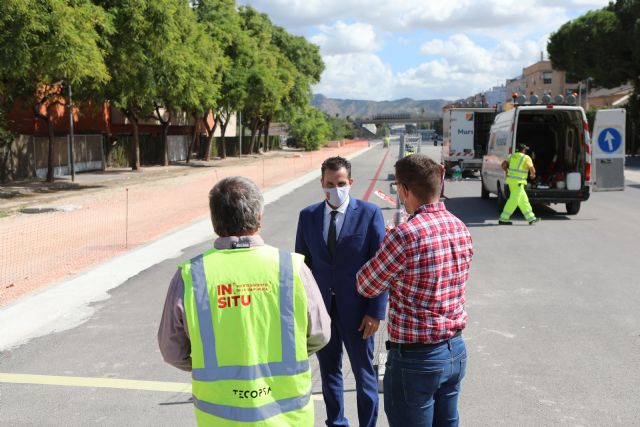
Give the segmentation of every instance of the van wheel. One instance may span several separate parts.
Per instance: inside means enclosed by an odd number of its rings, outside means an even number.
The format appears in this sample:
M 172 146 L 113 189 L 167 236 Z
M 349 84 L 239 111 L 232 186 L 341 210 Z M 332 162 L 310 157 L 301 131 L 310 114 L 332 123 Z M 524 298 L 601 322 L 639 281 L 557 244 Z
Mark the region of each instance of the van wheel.
M 481 198 L 484 199 L 489 199 L 490 194 L 488 190 L 487 191 L 484 185 L 483 179 L 481 177 Z
M 574 201 L 566 203 L 566 208 L 568 216 L 569 215 L 576 215 L 579 211 L 581 206 L 581 202 L 579 201 Z
M 500 189 L 500 185 L 498 185 L 497 192 L 497 202 L 498 212 L 500 215 L 503 211 L 507 200 L 506 199 L 501 188 Z

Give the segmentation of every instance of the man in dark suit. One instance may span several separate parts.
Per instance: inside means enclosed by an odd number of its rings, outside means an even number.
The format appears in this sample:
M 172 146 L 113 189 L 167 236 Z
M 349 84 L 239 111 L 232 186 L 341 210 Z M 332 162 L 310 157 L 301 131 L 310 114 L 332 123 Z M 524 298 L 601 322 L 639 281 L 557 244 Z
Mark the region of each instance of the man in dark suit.
M 332 320 L 331 340 L 328 345 L 317 353 L 320 366 L 323 395 L 327 410 L 326 425 L 331 426 L 349 426 L 344 414 L 342 367 L 343 344 L 347 351 L 356 383 L 358 416 L 360 427 L 372 427 L 376 425 L 378 409 L 378 394 L 377 379 L 373 364 L 374 341 L 373 337 L 385 315 L 388 294 L 370 300 L 362 297 L 357 292 L 355 282 L 356 273 L 377 251 L 385 235 L 385 226 L 380 208 L 372 204 L 349 196 L 351 182 L 351 163 L 342 157 L 331 157 L 322 164 L 321 182 L 325 198 L 322 202 L 309 206 L 300 212 L 295 247 L 296 252 L 303 255 L 317 282 Z

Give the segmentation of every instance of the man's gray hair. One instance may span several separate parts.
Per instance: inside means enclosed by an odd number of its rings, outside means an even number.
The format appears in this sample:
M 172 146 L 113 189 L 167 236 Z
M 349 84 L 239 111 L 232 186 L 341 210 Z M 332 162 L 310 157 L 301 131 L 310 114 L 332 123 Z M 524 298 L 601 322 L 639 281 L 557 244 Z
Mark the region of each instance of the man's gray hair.
M 216 234 L 221 237 L 234 236 L 257 232 L 260 227 L 260 219 L 263 209 L 264 201 L 261 191 L 253 181 L 241 176 L 233 176 L 221 180 L 212 188 L 209 194 L 209 203 L 212 222 Z

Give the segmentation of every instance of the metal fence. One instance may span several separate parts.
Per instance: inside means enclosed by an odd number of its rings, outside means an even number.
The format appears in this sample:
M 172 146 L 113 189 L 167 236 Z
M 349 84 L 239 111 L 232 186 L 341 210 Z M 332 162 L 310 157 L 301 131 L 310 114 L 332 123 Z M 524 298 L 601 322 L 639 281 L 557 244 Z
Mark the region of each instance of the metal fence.
M 47 137 L 37 137 L 26 135 L 18 135 L 14 141 L 5 148 L 3 153 L 0 153 L 0 167 L 4 168 L 3 174 L 7 180 L 26 179 L 35 177 L 42 178 L 46 177 L 48 165 L 49 141 Z M 74 139 L 75 163 L 75 172 L 102 170 L 104 165 L 103 135 L 75 135 Z M 58 176 L 70 174 L 70 151 L 69 136 L 55 137 L 53 143 L 53 158 L 54 176 Z

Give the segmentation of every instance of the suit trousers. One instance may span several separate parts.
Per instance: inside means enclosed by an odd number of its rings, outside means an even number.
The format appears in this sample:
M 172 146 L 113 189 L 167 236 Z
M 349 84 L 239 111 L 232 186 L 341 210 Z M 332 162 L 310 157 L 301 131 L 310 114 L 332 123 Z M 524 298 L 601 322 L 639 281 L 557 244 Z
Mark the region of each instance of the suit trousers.
M 373 365 L 374 337 L 363 340 L 361 331 L 357 330 L 360 325 L 345 324 L 339 317 L 334 295 L 332 302 L 330 314 L 332 322 L 331 338 L 329 343 L 317 353 L 320 367 L 323 397 L 326 406 L 327 416 L 326 425 L 331 426 L 349 426 L 348 421 L 344 413 L 344 387 L 342 371 L 343 344 L 348 356 L 355 381 L 359 426 L 364 427 L 374 427 L 377 421 L 378 411 L 378 380 Z

